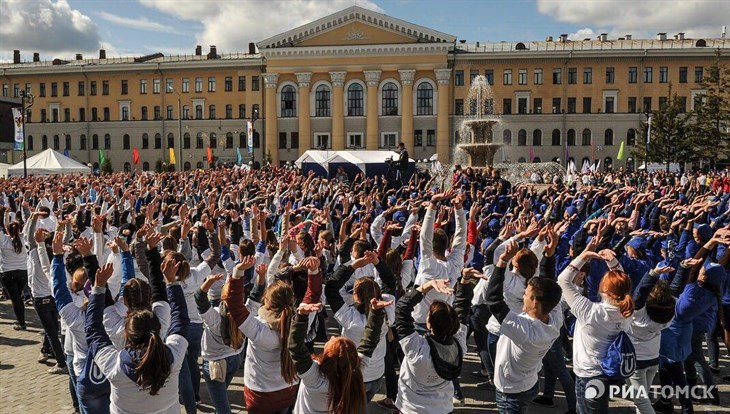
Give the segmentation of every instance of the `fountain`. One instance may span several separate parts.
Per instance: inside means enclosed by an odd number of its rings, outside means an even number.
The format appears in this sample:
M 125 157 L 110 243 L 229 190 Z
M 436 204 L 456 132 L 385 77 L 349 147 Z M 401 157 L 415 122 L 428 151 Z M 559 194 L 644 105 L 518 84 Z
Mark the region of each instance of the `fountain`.
M 466 117 L 462 122 L 459 130 L 460 142 L 456 146 L 455 158 L 461 158 L 464 153 L 469 156 L 468 166 L 477 167 L 492 166 L 495 153 L 502 145 L 493 142 L 493 126 L 499 123 L 499 118 L 493 113 L 494 95 L 485 76 L 479 75 L 472 80 L 468 95 L 465 104 Z

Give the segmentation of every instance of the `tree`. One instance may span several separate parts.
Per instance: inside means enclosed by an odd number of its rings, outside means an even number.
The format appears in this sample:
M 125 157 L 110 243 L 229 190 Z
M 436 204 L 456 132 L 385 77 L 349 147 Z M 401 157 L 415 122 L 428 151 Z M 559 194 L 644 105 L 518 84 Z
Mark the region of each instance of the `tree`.
M 155 162 L 155 172 L 159 173 L 163 172 L 163 163 L 161 158 L 157 158 L 159 159 Z
M 105 159 L 100 166 L 101 173 L 104 175 L 113 173 L 113 170 L 110 158 L 105 158 Z
M 701 85 L 704 93 L 696 97 L 689 127 L 688 132 L 702 156 L 701 159 L 707 159 L 713 161 L 721 159 L 727 159 L 730 153 L 730 133 L 728 129 L 730 125 L 730 67 L 721 63 L 718 49 L 715 63 L 709 67 Z

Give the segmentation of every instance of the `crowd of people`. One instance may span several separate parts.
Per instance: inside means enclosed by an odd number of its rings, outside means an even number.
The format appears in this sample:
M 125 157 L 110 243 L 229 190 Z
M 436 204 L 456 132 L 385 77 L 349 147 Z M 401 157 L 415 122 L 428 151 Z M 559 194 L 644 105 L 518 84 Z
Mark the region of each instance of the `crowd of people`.
M 246 170 L 235 167 L 203 171 L 16 178 L 0 180 L 0 272 L 5 295 L 12 301 L 16 330 L 26 330 L 25 300 L 31 301 L 46 334 L 38 362 L 56 361 L 49 374 L 69 375 L 69 394 L 78 413 L 195 413 L 203 385 L 217 413 L 231 413 L 228 388 L 235 376 L 243 375 L 245 405 L 248 413 L 306 413 L 363 414 L 378 392 L 386 396 L 375 403 L 395 413 L 446 414 L 465 403 L 459 382 L 476 380 L 501 413 L 523 413 L 538 406 L 555 406 L 556 383 L 560 381 L 569 413 L 606 413 L 610 394 L 594 390 L 622 384 L 630 388 L 637 413 L 673 412 L 672 395 L 648 393 L 652 383 L 676 388 L 703 385 L 707 398 L 675 394 L 683 413 L 693 413 L 693 404 L 720 404 L 714 374 L 719 374 L 720 342 L 730 353 L 730 178 L 724 173 L 675 173 L 594 172 L 567 177 L 541 177 L 542 184 L 510 184 L 495 169 L 457 168 L 443 176 L 414 175 L 400 187 L 383 177 L 359 176 L 328 180 L 293 169 Z M 482 369 L 472 373 L 461 370 L 466 353 L 477 354 Z M 328 327 L 336 327 L 339 334 L 328 336 Z M 475 349 L 466 345 L 473 334 Z M 707 342 L 709 363 L 702 347 Z

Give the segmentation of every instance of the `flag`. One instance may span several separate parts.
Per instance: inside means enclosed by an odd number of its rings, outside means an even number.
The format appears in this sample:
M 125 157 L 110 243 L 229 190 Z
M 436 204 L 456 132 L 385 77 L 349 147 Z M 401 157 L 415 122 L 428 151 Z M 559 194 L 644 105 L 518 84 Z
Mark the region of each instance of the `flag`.
M 530 162 L 533 162 L 534 158 L 534 153 L 533 148 L 531 145 L 529 148 L 529 156 Z
M 236 163 L 239 167 L 240 166 L 243 164 L 243 157 L 239 147 L 236 149 L 237 153 L 237 159 Z
M 623 160 L 624 156 L 624 141 L 622 141 L 618 152 L 617 159 L 618 160 Z
M 64 150 L 64 154 L 65 156 L 70 158 L 70 153 L 68 148 L 67 148 Z
M 139 163 L 139 152 L 137 148 L 134 148 L 133 151 L 133 161 L 134 165 L 138 165 Z
M 653 115 L 649 115 L 647 122 L 647 132 L 646 141 L 647 145 L 649 142 L 650 144 L 651 134 L 652 116 Z
M 99 164 L 100 166 L 103 165 L 106 160 L 106 158 L 103 150 L 100 149 L 99 152 Z
M 586 174 L 590 172 L 590 164 L 588 160 L 586 159 L 583 164 L 581 173 Z
M 249 154 L 253 153 L 253 132 L 254 134 L 253 127 L 253 121 L 248 121 L 247 124 L 247 136 L 248 152 Z
M 170 147 L 169 150 L 169 165 L 176 164 L 175 153 L 174 148 Z
M 23 133 L 24 126 L 23 117 L 21 113 L 21 108 L 12 108 L 12 112 L 14 123 L 15 128 L 14 133 L 14 150 L 21 151 L 24 149 L 24 138 L 23 140 L 24 132 Z
M 213 154 L 212 149 L 211 147 L 207 147 L 207 158 L 208 164 L 212 164 L 213 160 Z

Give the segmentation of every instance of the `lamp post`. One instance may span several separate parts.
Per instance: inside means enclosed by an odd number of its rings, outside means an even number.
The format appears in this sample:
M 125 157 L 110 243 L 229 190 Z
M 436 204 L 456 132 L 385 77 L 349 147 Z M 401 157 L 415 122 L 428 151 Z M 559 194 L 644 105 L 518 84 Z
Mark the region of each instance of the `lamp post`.
M 27 153 L 26 130 L 27 110 L 33 106 L 34 99 L 34 95 L 26 92 L 25 90 L 20 90 L 19 94 L 21 98 L 21 110 L 22 124 L 23 146 L 23 164 L 24 178 L 27 178 Z
M 647 110 L 643 114 L 646 118 L 646 122 L 647 124 L 645 134 L 645 160 L 644 164 L 645 168 L 645 172 L 648 172 L 648 163 L 649 157 L 648 153 L 649 149 L 649 141 L 650 137 L 649 134 L 651 130 L 651 126 L 650 122 L 651 116 L 651 112 Z
M 168 92 L 173 92 L 177 95 L 178 111 L 178 156 L 176 162 L 176 168 L 178 171 L 182 171 L 182 167 L 181 164 L 183 159 L 182 150 L 182 115 L 181 96 L 172 86 L 167 87 Z

